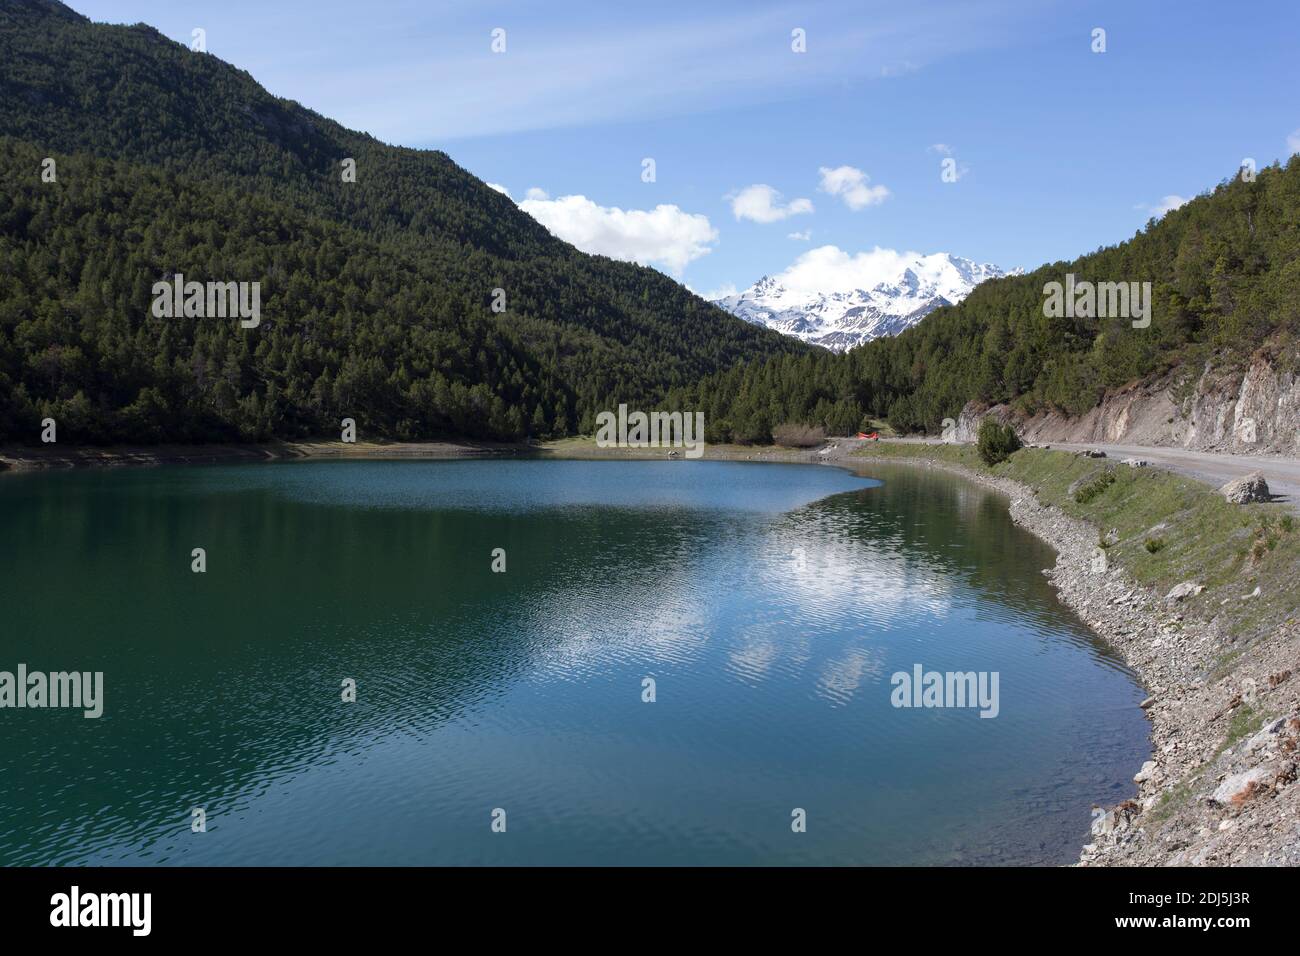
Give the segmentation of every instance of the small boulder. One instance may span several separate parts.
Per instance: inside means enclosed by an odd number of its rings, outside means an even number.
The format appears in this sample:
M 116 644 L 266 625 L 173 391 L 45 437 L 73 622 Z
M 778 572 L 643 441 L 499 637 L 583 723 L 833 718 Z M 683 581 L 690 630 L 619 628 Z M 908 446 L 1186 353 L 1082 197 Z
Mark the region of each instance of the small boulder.
M 1158 775 L 1158 767 L 1155 761 L 1145 761 L 1137 774 L 1133 778 L 1134 782 L 1140 784 L 1155 779 Z
M 1211 802 L 1223 806 L 1239 807 L 1260 793 L 1269 789 L 1276 776 L 1276 771 L 1263 767 L 1256 767 L 1249 770 L 1228 776 L 1218 787 L 1210 798 Z
M 1123 464 L 1127 465 L 1134 468 L 1139 468 L 1148 467 L 1149 463 L 1147 460 L 1139 458 L 1128 458 L 1123 460 Z
M 1286 725 L 1286 718 L 1279 718 L 1266 726 L 1254 735 L 1246 744 L 1244 749 L 1247 754 L 1252 754 L 1256 751 L 1267 746 L 1276 741 Z
M 1231 503 L 1241 504 L 1251 502 L 1270 501 L 1271 497 L 1266 481 L 1260 472 L 1254 472 L 1232 480 L 1223 485 L 1219 490 L 1226 500 Z
M 1165 600 L 1170 603 L 1175 603 L 1191 596 L 1196 596 L 1200 594 L 1205 590 L 1204 586 L 1194 582 L 1188 581 L 1177 585 L 1166 595 Z

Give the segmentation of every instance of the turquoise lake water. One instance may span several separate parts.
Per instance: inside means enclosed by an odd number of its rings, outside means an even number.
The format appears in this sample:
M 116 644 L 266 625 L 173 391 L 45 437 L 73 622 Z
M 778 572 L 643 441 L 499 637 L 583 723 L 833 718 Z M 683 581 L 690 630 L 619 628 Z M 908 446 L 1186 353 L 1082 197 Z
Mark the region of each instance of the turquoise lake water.
M 1091 805 L 1124 799 L 1149 748 L 1137 681 L 1058 601 L 1040 571 L 1054 562 L 1050 549 L 1011 523 L 1003 499 L 951 476 L 881 465 L 870 476 L 830 467 L 705 461 L 472 460 L 432 462 L 332 461 L 8 475 L 0 479 L 0 670 L 103 671 L 104 716 L 86 720 L 78 710 L 0 709 L 0 864 L 1066 864 L 1088 840 Z M 982 719 L 977 709 L 893 707 L 892 674 L 924 670 L 998 673 L 998 716 Z M 193 548 L 206 549 L 207 572 L 191 572 Z M 205 810 L 207 832 L 191 832 L 192 808 Z M 344 679 L 356 681 L 356 703 L 341 700 Z M 505 573 L 492 571 L 494 549 L 505 549 Z M 505 810 L 505 833 L 492 831 L 495 809 Z

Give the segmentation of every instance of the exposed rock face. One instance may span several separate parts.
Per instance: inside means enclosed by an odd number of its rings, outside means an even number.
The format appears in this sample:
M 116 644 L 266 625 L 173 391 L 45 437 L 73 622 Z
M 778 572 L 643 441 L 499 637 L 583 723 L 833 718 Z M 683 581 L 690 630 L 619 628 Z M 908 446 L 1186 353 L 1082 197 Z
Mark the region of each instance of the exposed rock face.
M 1254 502 L 1270 501 L 1270 495 L 1268 486 L 1262 474 L 1258 472 L 1253 472 L 1247 475 L 1232 480 L 1223 485 L 1219 490 L 1226 500 L 1232 503 L 1239 504 Z
M 1177 370 L 1161 378 L 1132 384 L 1108 393 L 1098 407 L 1075 419 L 1056 412 L 1042 412 L 1027 420 L 1013 415 L 1004 405 L 984 409 L 969 403 L 958 418 L 956 440 L 973 442 L 980 417 L 991 412 L 1001 422 L 1013 417 L 1025 442 L 1058 442 L 1150 445 L 1242 454 L 1300 454 L 1300 381 L 1290 361 L 1257 355 L 1245 370 L 1224 371 L 1207 364 L 1191 382 L 1185 371 Z
M 962 410 L 957 420 L 955 429 L 952 433 L 952 441 L 960 443 L 973 443 L 977 441 L 979 425 L 985 417 L 991 417 L 1000 424 L 1011 423 L 1020 427 L 1020 422 L 1006 405 L 997 405 L 986 408 L 970 401 Z M 1025 435 L 1020 431 L 1020 436 L 1024 441 Z

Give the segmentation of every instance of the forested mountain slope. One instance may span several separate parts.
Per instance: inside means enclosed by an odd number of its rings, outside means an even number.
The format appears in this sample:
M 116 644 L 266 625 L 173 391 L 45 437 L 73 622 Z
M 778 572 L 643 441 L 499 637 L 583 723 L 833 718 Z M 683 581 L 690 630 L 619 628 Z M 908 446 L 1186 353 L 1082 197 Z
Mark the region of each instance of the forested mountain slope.
M 805 347 L 728 315 L 654 270 L 578 252 L 439 152 L 391 147 L 266 92 L 245 72 L 166 38 L 150 27 L 94 24 L 54 0 L 0 0 L 0 423 L 0 440 L 32 440 L 45 414 L 62 422 L 61 441 L 179 441 L 290 438 L 337 433 L 340 417 L 355 417 L 365 435 L 409 439 L 455 435 L 506 438 L 568 434 L 618 402 L 653 404 L 666 392 L 742 361 L 805 351 Z M 150 314 L 152 284 L 179 272 L 188 280 L 261 282 L 263 322 L 254 330 L 215 318 L 157 319 Z M 497 288 L 505 290 L 505 313 L 490 309 Z M 355 181 L 343 181 L 344 159 L 355 160 Z M 46 158 L 54 160 L 55 182 L 43 179 Z

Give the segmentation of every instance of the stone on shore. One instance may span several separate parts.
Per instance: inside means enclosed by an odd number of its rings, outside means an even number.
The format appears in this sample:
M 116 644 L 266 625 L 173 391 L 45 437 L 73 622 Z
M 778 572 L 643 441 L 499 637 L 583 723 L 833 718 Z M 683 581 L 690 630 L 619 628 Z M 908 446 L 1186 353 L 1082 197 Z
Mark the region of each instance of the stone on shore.
M 1244 749 L 1246 754 L 1251 754 L 1278 741 L 1281 734 L 1287 723 L 1286 718 L 1280 718 L 1268 724 L 1254 735 L 1246 744 Z
M 1149 761 L 1145 761 L 1137 774 L 1133 778 L 1134 782 L 1139 784 L 1156 779 L 1158 775 L 1158 766 L 1155 761 Z
M 1196 596 L 1202 593 L 1206 587 L 1195 582 L 1187 581 L 1179 584 L 1172 588 L 1165 598 L 1166 602 L 1175 603 L 1184 599 L 1190 596 Z
M 1290 765 L 1280 767 L 1257 766 L 1243 772 L 1226 777 L 1210 798 L 1213 803 L 1222 806 L 1240 807 L 1250 800 L 1272 789 L 1275 782 L 1286 780 L 1294 771 Z

